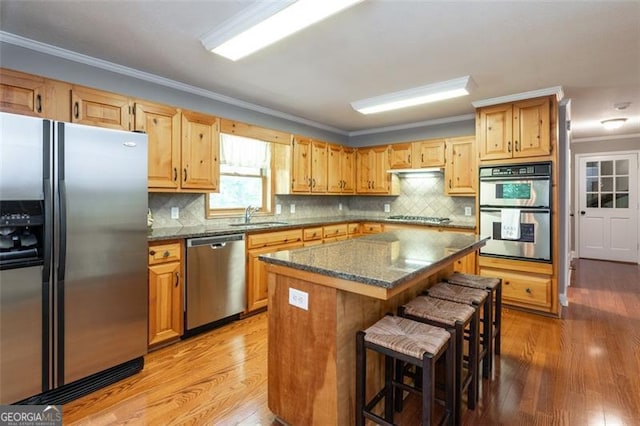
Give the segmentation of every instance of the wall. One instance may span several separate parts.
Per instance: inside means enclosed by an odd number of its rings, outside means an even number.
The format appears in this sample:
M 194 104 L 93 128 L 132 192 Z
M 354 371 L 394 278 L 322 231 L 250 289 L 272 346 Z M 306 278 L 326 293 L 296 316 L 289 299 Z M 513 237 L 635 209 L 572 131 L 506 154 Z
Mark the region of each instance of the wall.
M 371 218 L 385 218 L 391 215 L 411 215 L 448 217 L 454 220 L 475 222 L 475 216 L 468 217 L 464 216 L 464 207 L 471 207 L 473 212 L 475 204 L 474 197 L 451 197 L 444 195 L 444 180 L 442 174 L 428 177 L 404 177 L 400 179 L 400 195 L 379 197 L 365 196 L 329 196 L 281 195 L 275 197 L 275 204 L 282 204 L 282 214 L 273 218 L 284 221 L 293 219 L 356 216 L 365 216 Z M 215 222 L 237 222 L 242 218 L 222 219 L 205 219 L 205 196 L 200 194 L 170 194 L 150 193 L 149 198 L 149 206 L 154 217 L 154 228 L 180 226 L 203 225 Z M 180 219 L 176 220 L 170 218 L 170 209 L 175 206 L 180 208 Z M 390 204 L 391 213 L 384 213 L 384 204 Z M 290 213 L 290 204 L 295 204 L 295 214 Z M 341 202 L 342 210 L 338 209 Z
M 379 129 L 372 129 L 372 131 L 362 132 L 354 132 L 355 134 L 349 137 L 349 145 L 354 147 L 378 145 L 389 143 L 405 142 L 426 139 L 453 137 L 471 135 L 475 134 L 475 120 L 473 116 L 452 122 L 428 125 L 417 125 L 405 128 L 399 126 L 395 128 Z

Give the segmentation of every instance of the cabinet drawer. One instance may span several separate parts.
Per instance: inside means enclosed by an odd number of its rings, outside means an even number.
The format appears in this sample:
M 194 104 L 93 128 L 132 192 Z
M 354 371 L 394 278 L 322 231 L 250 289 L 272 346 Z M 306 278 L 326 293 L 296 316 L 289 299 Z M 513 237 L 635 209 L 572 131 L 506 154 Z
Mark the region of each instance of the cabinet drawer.
M 302 241 L 302 229 L 292 229 L 294 230 L 289 230 L 257 234 L 249 235 L 247 238 L 247 248 L 254 248 L 267 247 L 276 245 L 293 243 Z
M 321 227 L 315 227 L 311 228 L 305 228 L 303 231 L 303 238 L 305 242 L 307 241 L 322 240 L 323 236 L 323 228 Z
M 530 305 L 547 308 L 551 307 L 551 300 L 550 296 L 551 288 L 551 279 L 549 276 L 529 274 L 524 274 L 486 269 L 481 269 L 480 275 L 484 276 L 501 277 L 503 281 L 503 297 L 506 303 L 512 302 L 519 305 Z
M 383 232 L 384 228 L 384 225 L 380 223 L 364 223 L 362 229 L 363 229 L 363 233 L 367 234 L 372 233 L 379 233 Z
M 358 234 L 360 231 L 360 224 L 358 223 L 349 223 L 347 226 L 348 230 L 348 234 L 351 235 Z
M 338 225 L 331 225 L 323 227 L 323 238 L 333 238 L 347 235 L 347 224 L 340 224 Z
M 148 262 L 149 265 L 180 260 L 182 256 L 181 244 L 178 242 L 171 242 L 173 243 L 150 244 L 148 253 L 149 257 Z

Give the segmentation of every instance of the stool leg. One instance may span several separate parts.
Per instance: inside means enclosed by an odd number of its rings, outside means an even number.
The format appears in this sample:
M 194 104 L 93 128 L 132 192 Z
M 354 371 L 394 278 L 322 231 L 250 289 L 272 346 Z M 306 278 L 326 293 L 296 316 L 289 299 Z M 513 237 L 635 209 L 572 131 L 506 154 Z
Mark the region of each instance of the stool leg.
M 365 402 L 366 380 L 366 355 L 364 345 L 364 333 L 360 330 L 356 336 L 356 426 L 364 426 L 364 416 L 363 411 Z
M 468 391 L 468 406 L 470 409 L 474 409 L 479 398 L 479 373 L 478 369 L 479 361 L 479 312 L 478 309 L 472 318 L 470 325 L 469 354 L 469 370 L 471 377 L 471 382 Z
M 483 345 L 486 346 L 486 350 L 485 357 L 483 361 L 483 377 L 486 379 L 490 378 L 493 365 L 493 332 L 494 328 L 493 319 L 493 298 L 490 292 L 483 310 Z
M 394 387 L 392 383 L 393 379 L 394 369 L 394 359 L 390 356 L 386 355 L 385 358 L 385 390 L 384 417 L 387 422 L 392 423 L 394 414 L 394 400 L 393 396 L 394 392 Z
M 434 362 L 433 358 L 429 358 L 424 355 L 422 362 L 422 369 L 423 373 L 422 378 L 422 426 L 431 426 L 431 421 L 433 410 L 433 399 L 435 391 Z
M 454 418 L 457 425 L 461 421 L 462 401 L 462 394 L 461 390 L 462 386 L 463 362 L 463 335 L 464 333 L 460 326 L 451 331 L 452 336 L 451 340 L 454 352 L 455 360 L 455 365 L 454 369 L 455 373 L 454 380 Z
M 404 366 L 405 368 L 404 362 L 400 360 L 396 360 L 395 369 L 395 379 L 396 383 L 404 383 Z M 401 412 L 403 408 L 403 403 L 404 391 L 400 388 L 396 388 L 395 391 L 394 402 L 395 400 L 395 408 L 396 412 Z
M 454 382 L 456 373 L 455 352 L 455 345 L 453 341 L 453 335 L 445 352 L 445 412 L 448 412 L 448 424 L 452 424 L 459 425 L 461 421 L 456 414 L 456 407 Z
M 496 289 L 495 317 L 495 327 L 496 331 L 495 346 L 495 354 L 500 356 L 501 344 L 501 323 L 502 301 L 502 282 L 501 280 Z

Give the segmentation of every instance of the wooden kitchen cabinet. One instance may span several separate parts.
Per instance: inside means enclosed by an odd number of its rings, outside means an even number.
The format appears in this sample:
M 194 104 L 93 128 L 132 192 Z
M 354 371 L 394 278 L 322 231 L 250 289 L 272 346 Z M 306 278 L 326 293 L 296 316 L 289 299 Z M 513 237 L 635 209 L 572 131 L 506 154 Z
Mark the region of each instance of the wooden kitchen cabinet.
M 389 158 L 390 150 L 388 145 L 362 148 L 358 148 L 356 155 L 356 172 L 357 176 L 356 183 L 356 193 L 361 194 L 392 195 L 397 195 L 399 190 L 393 176 L 387 172 L 390 166 Z
M 294 136 L 292 155 L 292 177 L 291 181 L 293 193 L 327 193 L 327 143 L 300 136 Z
M 349 223 L 348 222 L 347 227 L 348 238 L 356 238 L 362 235 L 361 227 L 360 223 Z
M 182 111 L 181 130 L 182 134 L 181 145 L 181 156 L 180 185 L 181 189 L 194 192 L 215 192 L 219 190 L 219 118 L 190 111 Z
M 361 229 L 363 234 L 373 234 L 380 233 L 384 232 L 385 228 L 385 225 L 381 223 L 369 222 L 364 222 L 366 223 L 362 223 Z
M 67 83 L 21 72 L 0 68 L 0 111 L 62 121 L 70 121 L 70 101 L 71 85 Z
M 128 97 L 103 91 L 80 86 L 73 85 L 71 89 L 71 122 L 75 123 L 121 130 L 130 130 L 131 101 Z
M 342 193 L 343 194 L 353 194 L 355 190 L 355 149 L 333 144 L 329 144 L 327 150 L 327 192 L 334 194 Z
M 432 139 L 434 140 L 417 141 L 412 143 L 412 167 L 414 168 L 445 167 L 445 139 Z
M 268 288 L 266 268 L 266 264 L 258 259 L 260 255 L 285 250 L 302 247 L 303 245 L 303 233 L 302 229 L 293 229 L 289 230 L 251 234 L 247 236 L 247 307 L 246 313 L 250 313 L 267 307 L 268 293 Z
M 180 140 L 181 118 L 180 111 L 176 108 L 144 101 L 136 101 L 134 107 L 134 131 L 146 132 L 148 140 L 148 186 L 150 191 L 171 189 L 175 190 L 180 187 L 180 154 L 181 144 Z
M 148 278 L 149 293 L 148 326 L 148 346 L 154 348 L 178 339 L 183 333 L 183 265 L 182 261 L 183 255 L 183 240 L 177 241 L 149 243 Z
M 403 169 L 412 168 L 412 143 L 402 143 L 398 144 L 394 144 L 390 145 L 389 164 L 389 169 Z
M 326 225 L 323 228 L 323 240 L 325 243 L 343 240 L 346 240 L 348 237 L 348 226 L 345 222 L 344 224 Z
M 465 196 L 475 196 L 477 185 L 477 173 L 476 151 L 475 136 L 462 137 L 447 139 L 445 143 L 446 147 L 445 182 L 445 193 L 448 195 Z
M 549 156 L 551 152 L 550 117 L 550 107 L 551 99 L 546 97 L 505 104 L 495 105 L 478 109 L 476 118 L 479 149 L 479 157 L 481 161 L 542 156 Z
M 303 238 L 304 244 L 303 242 L 304 247 L 312 246 L 315 245 L 319 245 L 323 243 L 323 229 L 321 225 L 317 227 L 307 228 L 303 229 Z

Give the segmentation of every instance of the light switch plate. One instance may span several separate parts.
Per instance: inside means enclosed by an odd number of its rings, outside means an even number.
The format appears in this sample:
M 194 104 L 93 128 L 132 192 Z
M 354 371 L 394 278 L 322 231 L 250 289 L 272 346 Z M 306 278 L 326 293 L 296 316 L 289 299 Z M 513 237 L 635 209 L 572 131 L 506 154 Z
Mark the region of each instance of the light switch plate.
M 295 213 L 295 204 L 291 204 L 290 207 L 290 213 L 293 214 Z
M 343 209 L 342 203 L 339 203 L 338 205 L 338 209 L 341 210 Z
M 171 207 L 171 219 L 179 219 L 179 207 Z
M 280 215 L 282 212 L 282 205 L 280 204 L 276 204 L 276 215 Z
M 384 211 L 385 213 L 389 213 L 390 211 L 390 204 L 386 203 L 384 205 Z
M 293 288 L 289 288 L 289 304 L 290 304 L 304 310 L 308 310 L 308 293 Z
M 470 207 L 465 207 L 465 208 L 464 212 L 465 216 L 471 216 L 472 214 L 472 208 Z

